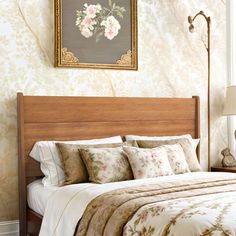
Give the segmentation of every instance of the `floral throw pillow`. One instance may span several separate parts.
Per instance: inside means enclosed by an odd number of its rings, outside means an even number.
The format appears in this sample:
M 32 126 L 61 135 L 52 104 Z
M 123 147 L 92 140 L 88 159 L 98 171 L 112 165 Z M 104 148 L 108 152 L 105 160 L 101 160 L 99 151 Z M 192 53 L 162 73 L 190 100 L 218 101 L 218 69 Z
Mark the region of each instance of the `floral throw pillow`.
M 201 171 L 201 167 L 198 161 L 195 149 L 189 140 L 185 138 L 180 138 L 182 139 L 168 140 L 152 141 L 140 140 L 136 140 L 136 142 L 140 148 L 152 148 L 159 147 L 165 145 L 167 145 L 180 144 L 185 154 L 186 161 L 188 164 L 190 171 L 194 172 L 199 171 Z
M 128 157 L 133 173 L 135 179 L 148 178 L 152 178 L 160 176 L 173 175 L 173 172 L 169 163 L 167 152 L 165 148 L 161 147 L 150 149 L 143 149 L 132 147 L 125 147 L 123 148 Z
M 117 147 L 115 148 L 90 148 L 80 149 L 81 156 L 86 166 L 89 176 L 89 181 L 97 183 L 105 183 L 121 181 L 130 180 L 134 177 L 133 176 L 132 171 L 126 155 L 124 152 L 122 147 Z
M 90 145 L 72 144 L 60 143 L 56 143 L 56 145 L 60 152 L 61 156 L 61 160 L 64 168 L 65 176 L 65 180 L 64 185 L 74 184 L 84 182 L 88 182 L 89 177 L 88 176 L 87 170 L 85 166 L 80 153 L 78 149 L 89 148 L 108 148 L 121 147 L 125 145 L 128 146 L 134 146 L 138 147 L 135 141 L 126 141 L 128 142 L 118 143 L 114 143 L 100 144 Z
M 182 146 L 179 144 L 175 144 L 173 145 L 168 145 L 162 146 L 166 149 L 168 157 L 169 162 L 173 172 L 176 174 L 180 174 L 190 172 L 188 165 L 186 161 L 185 155 Z

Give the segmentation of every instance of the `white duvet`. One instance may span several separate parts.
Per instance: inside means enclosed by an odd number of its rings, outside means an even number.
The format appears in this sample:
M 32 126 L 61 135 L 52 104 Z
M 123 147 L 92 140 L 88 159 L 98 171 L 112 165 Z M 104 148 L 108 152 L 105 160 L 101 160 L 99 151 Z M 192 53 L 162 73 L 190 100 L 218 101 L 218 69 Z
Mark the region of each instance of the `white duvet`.
M 78 222 L 81 218 L 88 205 L 93 199 L 102 194 L 110 191 L 122 188 L 133 187 L 142 185 L 147 184 L 156 184 L 168 182 L 172 182 L 178 180 L 190 180 L 205 179 L 213 177 L 219 177 L 223 179 L 233 175 L 235 175 L 230 173 L 218 173 L 198 172 L 196 173 L 190 173 L 179 175 L 161 177 L 149 179 L 144 179 L 119 182 L 104 184 L 98 184 L 88 183 L 72 185 L 58 188 L 58 190 L 51 195 L 47 203 L 40 232 L 40 236 L 73 236 L 75 232 L 76 228 Z

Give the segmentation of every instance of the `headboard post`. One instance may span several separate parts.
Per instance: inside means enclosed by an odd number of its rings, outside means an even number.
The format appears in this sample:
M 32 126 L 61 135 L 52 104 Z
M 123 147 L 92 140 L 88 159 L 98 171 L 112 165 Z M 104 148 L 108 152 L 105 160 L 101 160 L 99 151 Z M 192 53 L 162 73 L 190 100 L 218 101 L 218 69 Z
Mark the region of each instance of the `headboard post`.
M 199 96 L 195 96 L 191 97 L 194 98 L 196 102 L 196 114 L 195 117 L 196 115 L 195 123 L 196 121 L 195 126 L 195 137 L 196 139 L 200 139 L 200 100 Z M 200 163 L 200 141 L 199 144 L 197 148 L 197 154 L 198 160 Z
M 26 210 L 27 206 L 26 191 L 26 173 L 25 158 L 25 154 L 24 133 L 24 100 L 23 93 L 17 93 L 17 111 L 18 117 L 17 115 L 18 131 L 18 172 L 19 178 L 18 182 L 19 194 L 19 209 L 20 229 L 20 235 L 27 235 L 27 226 L 26 222 L 27 216 L 26 217 L 27 212 Z

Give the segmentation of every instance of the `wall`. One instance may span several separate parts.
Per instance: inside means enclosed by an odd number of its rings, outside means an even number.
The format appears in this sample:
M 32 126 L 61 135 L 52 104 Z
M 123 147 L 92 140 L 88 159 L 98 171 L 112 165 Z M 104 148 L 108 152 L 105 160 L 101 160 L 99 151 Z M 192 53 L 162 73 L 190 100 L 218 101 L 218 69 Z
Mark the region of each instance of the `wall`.
M 53 67 L 53 0 L 0 0 L 0 82 L 0 174 L 0 221 L 17 219 L 18 215 L 17 190 L 17 165 L 16 96 L 17 90 L 29 95 L 45 95 L 122 96 L 175 97 L 188 97 L 198 94 L 201 98 L 201 106 L 202 118 L 201 122 L 202 142 L 201 150 L 202 154 L 202 165 L 205 170 L 207 166 L 207 139 L 206 132 L 207 128 L 206 103 L 207 74 L 206 51 L 200 35 L 205 35 L 206 30 L 204 19 L 198 19 L 196 23 L 197 32 L 193 35 L 188 32 L 187 16 L 192 15 L 201 10 L 212 17 L 212 126 L 212 163 L 214 164 L 218 161 L 220 150 L 227 144 L 226 119 L 221 116 L 222 97 L 226 83 L 226 25 L 225 2 L 221 0 L 138 0 L 139 20 L 139 72 L 106 70 L 68 69 L 57 69 Z
M 227 0 L 226 4 L 227 12 L 227 55 L 228 75 L 228 85 L 236 85 L 236 1 L 232 0 Z M 236 116 L 229 116 L 228 119 L 228 134 L 229 146 L 235 157 L 236 154 L 236 144 L 234 131 L 236 130 Z

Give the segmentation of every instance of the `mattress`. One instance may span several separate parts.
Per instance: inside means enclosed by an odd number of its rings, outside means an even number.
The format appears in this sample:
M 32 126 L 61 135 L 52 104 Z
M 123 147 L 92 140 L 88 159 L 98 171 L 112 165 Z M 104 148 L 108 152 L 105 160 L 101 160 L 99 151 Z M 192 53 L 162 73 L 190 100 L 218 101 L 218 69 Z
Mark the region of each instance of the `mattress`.
M 45 211 L 46 205 L 49 199 L 52 195 L 55 192 L 60 188 L 58 187 L 44 187 L 44 185 L 42 183 L 42 178 L 31 183 L 27 186 L 27 196 L 28 206 L 37 213 L 43 216 Z

